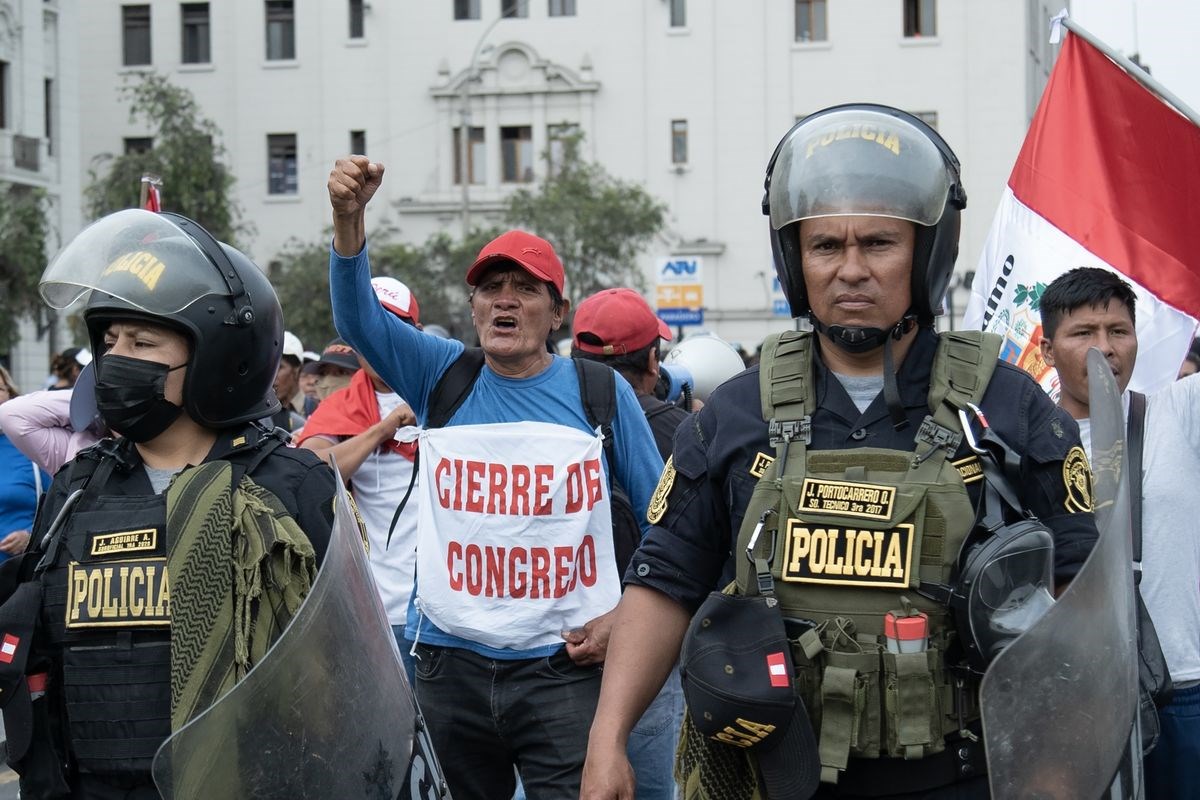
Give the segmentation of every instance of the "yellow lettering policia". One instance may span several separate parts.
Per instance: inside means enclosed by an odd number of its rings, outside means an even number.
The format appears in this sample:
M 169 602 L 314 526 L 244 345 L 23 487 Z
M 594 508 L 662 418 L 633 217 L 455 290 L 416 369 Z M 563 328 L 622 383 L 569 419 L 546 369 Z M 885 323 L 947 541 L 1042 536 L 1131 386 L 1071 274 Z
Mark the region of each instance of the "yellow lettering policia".
M 114 273 L 128 272 L 138 278 L 148 290 L 153 292 L 165 269 L 165 264 L 150 252 L 138 251 L 123 255 L 109 264 L 102 274 L 106 276 Z
M 169 626 L 171 595 L 165 557 L 152 559 L 116 560 L 84 564 L 74 563 L 68 564 L 68 598 L 66 614 L 67 629 L 121 626 Z
M 900 138 L 895 132 L 884 129 L 878 129 L 870 125 L 853 124 L 841 127 L 835 131 L 825 133 L 819 137 L 815 137 L 807 143 L 806 152 L 806 158 L 811 157 L 818 148 L 827 146 L 835 141 L 847 139 L 861 139 L 875 142 L 898 156 L 901 151 Z

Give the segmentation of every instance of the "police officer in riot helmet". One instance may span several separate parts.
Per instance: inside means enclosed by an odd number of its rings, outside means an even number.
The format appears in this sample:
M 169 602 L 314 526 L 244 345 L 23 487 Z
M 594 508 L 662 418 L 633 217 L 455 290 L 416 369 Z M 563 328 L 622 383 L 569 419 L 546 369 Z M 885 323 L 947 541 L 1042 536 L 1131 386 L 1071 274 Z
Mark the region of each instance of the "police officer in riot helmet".
M 856 103 L 826 109 L 800 120 L 782 139 L 768 165 L 764 202 L 776 267 L 794 316 L 808 319 L 811 329 L 769 336 L 759 365 L 720 385 L 691 425 L 681 427 L 650 509 L 652 527 L 627 570 L 584 773 L 582 798 L 633 798 L 635 788 L 622 752 L 631 726 L 679 656 L 689 708 L 676 767 L 689 800 L 731 797 L 987 797 L 986 764 L 979 741 L 978 684 L 996 640 L 968 648 L 972 628 L 960 626 L 949 606 L 962 581 L 959 562 L 998 530 L 977 523 L 990 502 L 983 488 L 1004 462 L 1020 508 L 1005 507 L 987 519 L 1037 518 L 1053 540 L 1053 557 L 1042 551 L 1049 582 L 1063 586 L 1080 568 L 1097 536 L 1082 471 L 1087 469 L 1076 427 L 1023 371 L 997 360 L 999 340 L 980 333 L 937 334 L 933 329 L 957 254 L 961 211 L 967 205 L 958 160 L 939 134 L 905 111 Z M 736 582 L 726 595 L 711 594 L 730 555 L 737 566 Z M 1033 596 L 1035 587 L 1018 586 L 1012 596 Z
M 95 408 L 116 437 L 83 451 L 58 473 L 37 518 L 30 551 L 3 575 L 0 626 L 18 643 L 0 667 L 10 764 L 21 775 L 22 797 L 156 798 L 151 762 L 163 741 L 230 689 L 265 653 L 305 597 L 330 537 L 335 483 L 333 472 L 310 452 L 283 447 L 283 439 L 256 422 L 280 408 L 271 388 L 282 349 L 283 328 L 280 304 L 264 274 L 244 255 L 183 216 L 129 209 L 104 217 L 78 235 L 45 270 L 40 286 L 44 300 L 57 309 L 86 300 L 83 317 L 96 361 Z

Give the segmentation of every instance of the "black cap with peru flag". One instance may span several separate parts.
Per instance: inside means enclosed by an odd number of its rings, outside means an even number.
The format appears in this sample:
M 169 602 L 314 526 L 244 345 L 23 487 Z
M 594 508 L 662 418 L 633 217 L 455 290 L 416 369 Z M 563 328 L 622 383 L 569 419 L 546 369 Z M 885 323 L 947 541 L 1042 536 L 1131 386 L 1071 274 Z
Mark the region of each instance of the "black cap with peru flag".
M 816 739 L 805 707 L 793 688 L 793 662 L 781 612 L 774 597 L 727 595 L 714 591 L 695 613 L 685 637 L 681 657 L 684 692 L 693 726 L 704 736 L 707 747 L 737 747 L 753 755 L 768 800 L 802 800 L 815 794 L 820 779 L 820 763 Z

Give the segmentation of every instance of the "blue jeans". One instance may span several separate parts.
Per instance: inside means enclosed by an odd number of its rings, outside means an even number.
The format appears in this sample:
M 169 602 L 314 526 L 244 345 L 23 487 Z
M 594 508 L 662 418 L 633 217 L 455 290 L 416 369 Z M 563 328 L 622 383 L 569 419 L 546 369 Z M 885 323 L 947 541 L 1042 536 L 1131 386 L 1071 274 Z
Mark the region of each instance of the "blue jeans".
M 674 758 L 684 710 L 684 700 L 679 673 L 673 669 L 665 684 L 631 732 L 627 748 L 627 753 L 636 777 L 636 793 L 638 800 L 674 800 L 676 796 L 676 784 L 673 776 Z
M 1200 798 L 1200 685 L 1176 690 L 1170 704 L 1159 711 L 1161 734 L 1156 746 L 1144 761 L 1146 800 L 1167 800 L 1171 798 Z
M 515 765 L 529 800 L 558 800 L 577 797 L 589 732 L 599 695 L 601 676 L 600 667 L 575 665 L 563 649 L 548 658 L 513 660 L 490 659 L 465 649 L 419 644 L 416 649 L 416 695 L 454 800 L 493 800 L 511 797 L 516 789 Z

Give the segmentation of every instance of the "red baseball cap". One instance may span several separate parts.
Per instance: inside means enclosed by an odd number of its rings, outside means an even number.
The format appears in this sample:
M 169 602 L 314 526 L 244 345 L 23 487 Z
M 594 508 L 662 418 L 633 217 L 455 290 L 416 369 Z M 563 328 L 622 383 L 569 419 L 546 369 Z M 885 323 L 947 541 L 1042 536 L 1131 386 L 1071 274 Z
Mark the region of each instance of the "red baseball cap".
M 511 230 L 494 239 L 483 248 L 466 275 L 467 285 L 475 286 L 483 271 L 504 261 L 511 261 L 541 281 L 553 284 L 561 296 L 564 288 L 564 269 L 551 243 L 533 234 L 520 230 Z
M 629 288 L 615 288 L 600 291 L 579 303 L 573 322 L 573 344 L 581 351 L 594 354 L 617 355 L 634 352 L 651 344 L 660 338 L 669 342 L 672 338 L 671 329 L 657 315 L 641 295 Z M 581 341 L 580 335 L 586 333 L 596 337 L 600 343 Z
M 419 323 L 419 308 L 416 298 L 405 284 L 396 279 L 388 277 L 374 277 L 371 281 L 372 287 L 382 306 L 392 313 L 415 324 Z

